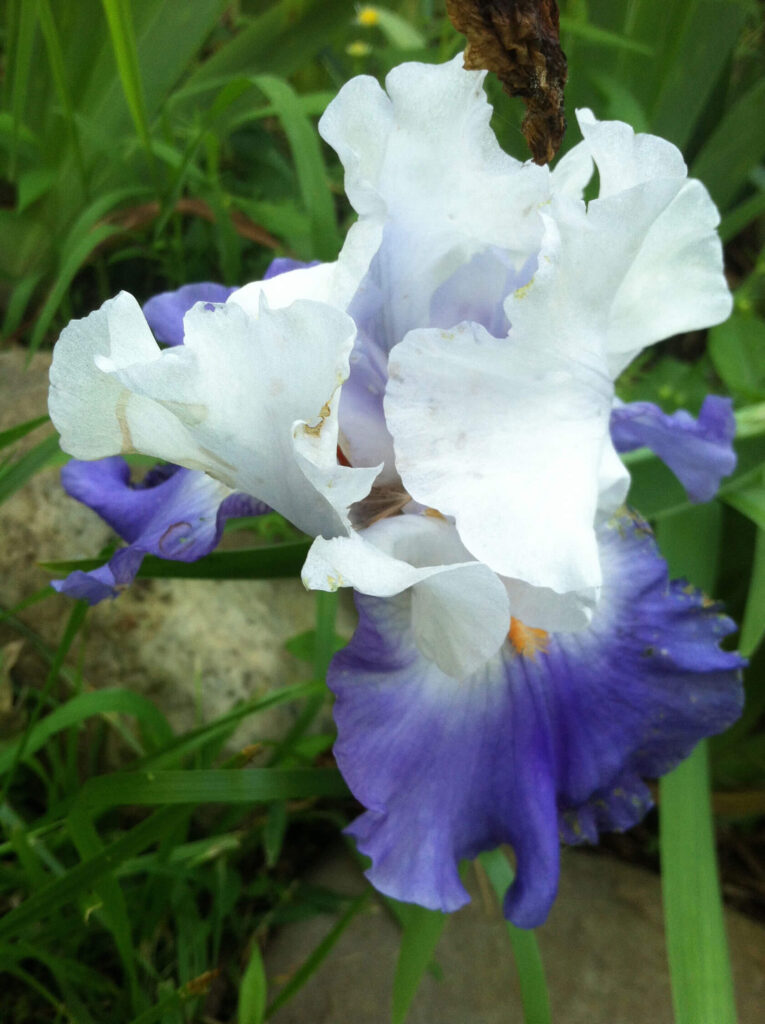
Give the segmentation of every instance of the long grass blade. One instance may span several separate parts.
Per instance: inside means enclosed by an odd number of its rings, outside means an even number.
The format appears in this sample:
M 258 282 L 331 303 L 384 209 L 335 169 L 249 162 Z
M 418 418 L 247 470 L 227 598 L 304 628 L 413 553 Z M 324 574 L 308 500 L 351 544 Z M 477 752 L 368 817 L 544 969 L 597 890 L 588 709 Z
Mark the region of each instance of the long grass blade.
M 403 922 L 403 927 L 393 985 L 392 1010 L 392 1024 L 404 1024 L 408 1013 L 423 978 L 433 958 L 435 950 L 447 921 L 447 915 L 418 906 L 401 904 L 399 909 Z
M 713 821 L 711 811 L 707 743 L 703 741 L 686 761 L 660 781 L 660 840 L 663 896 L 668 958 L 676 1024 L 700 1024 L 707 1021 L 717 1024 L 737 1024 L 732 979 L 717 871 Z M 718 503 L 697 506 L 694 510 L 659 524 L 658 537 L 673 578 L 683 576 L 707 592 L 712 592 L 716 579 L 721 532 L 721 515 Z
M 274 1013 L 289 1001 L 295 994 L 318 969 L 345 930 L 354 918 L 362 911 L 371 899 L 371 890 L 366 890 L 350 904 L 327 935 L 317 946 L 307 959 L 298 969 L 271 1003 L 266 1010 L 265 1019 L 269 1019 Z
M 340 244 L 333 200 L 317 134 L 312 122 L 305 113 L 297 95 L 289 84 L 273 76 L 260 75 L 254 79 L 254 83 L 266 96 L 275 109 L 287 137 L 292 154 L 304 207 L 310 217 L 312 240 L 312 252 L 316 258 L 330 260 L 336 256 Z
M 129 0 L 102 0 L 122 88 L 138 135 L 145 150 L 152 173 L 156 175 L 156 171 L 150 136 L 148 120 L 138 57 L 135 33 Z
M 709 798 L 708 745 L 703 741 L 689 758 L 660 782 L 660 840 L 667 947 L 676 1024 L 736 1024 L 737 1017 L 716 863 L 713 826 Z
M 525 1024 L 551 1024 L 551 1014 L 549 997 L 543 964 L 534 932 L 518 928 L 508 921 L 507 928 L 518 973 Z M 479 855 L 479 865 L 486 871 L 501 907 L 506 892 L 513 879 L 513 873 L 505 855 L 500 849 Z

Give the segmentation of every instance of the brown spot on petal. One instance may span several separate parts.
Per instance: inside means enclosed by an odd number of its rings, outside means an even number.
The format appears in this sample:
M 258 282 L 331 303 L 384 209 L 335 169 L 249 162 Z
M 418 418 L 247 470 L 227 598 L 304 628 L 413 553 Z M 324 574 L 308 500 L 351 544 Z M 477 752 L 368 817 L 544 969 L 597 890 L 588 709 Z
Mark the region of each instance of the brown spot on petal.
M 324 424 L 331 414 L 330 403 L 331 399 L 322 406 L 322 407 L 319 413 L 319 422 L 314 426 L 304 426 L 304 432 L 315 437 L 319 437 Z
M 533 659 L 537 652 L 546 653 L 549 641 L 549 635 L 545 630 L 526 626 L 521 620 L 511 617 L 511 621 L 508 638 L 518 654 Z
M 131 453 L 135 450 L 133 446 L 132 438 L 127 418 L 127 404 L 130 396 L 128 390 L 123 390 L 120 394 L 115 407 L 115 413 L 121 435 L 121 453 L 126 454 Z
M 508 95 L 521 97 L 528 109 L 521 129 L 536 163 L 545 164 L 552 159 L 560 146 L 565 132 L 564 89 L 567 76 L 567 62 L 559 42 L 559 14 L 556 0 L 446 0 L 447 11 L 453 25 L 468 38 L 463 62 L 466 69 L 485 69 L 496 73 Z

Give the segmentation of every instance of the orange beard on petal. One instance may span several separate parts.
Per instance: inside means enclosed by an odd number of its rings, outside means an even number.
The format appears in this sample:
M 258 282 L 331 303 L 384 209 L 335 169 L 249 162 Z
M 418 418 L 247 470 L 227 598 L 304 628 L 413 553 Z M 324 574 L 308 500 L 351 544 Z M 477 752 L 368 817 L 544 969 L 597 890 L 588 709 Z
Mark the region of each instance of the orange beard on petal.
M 508 638 L 517 653 L 533 660 L 535 655 L 539 651 L 544 654 L 547 650 L 549 641 L 549 635 L 545 630 L 526 626 L 521 620 L 511 617 L 510 628 L 508 632 Z

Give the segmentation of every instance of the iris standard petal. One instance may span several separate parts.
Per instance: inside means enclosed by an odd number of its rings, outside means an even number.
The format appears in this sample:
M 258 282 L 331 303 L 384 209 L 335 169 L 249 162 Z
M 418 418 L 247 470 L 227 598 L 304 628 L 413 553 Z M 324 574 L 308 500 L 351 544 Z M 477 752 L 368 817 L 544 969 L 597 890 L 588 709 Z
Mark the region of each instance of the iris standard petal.
M 558 886 L 558 839 L 595 841 L 600 829 L 630 827 L 651 804 L 641 777 L 664 774 L 689 753 L 698 740 L 728 727 L 741 711 L 740 657 L 721 650 L 718 642 L 734 628 L 717 607 L 684 583 L 668 584 L 666 568 L 645 525 L 627 516 L 600 529 L 605 595 L 587 631 L 551 636 L 513 621 L 504 649 L 480 670 L 459 681 L 448 677 L 420 653 L 413 639 L 406 597 L 384 600 L 358 596 L 360 624 L 348 647 L 334 658 L 328 680 L 336 695 L 337 761 L 351 789 L 367 810 L 349 829 L 373 864 L 367 875 L 380 890 L 397 898 L 450 912 L 469 899 L 457 873 L 459 861 L 506 842 L 514 847 L 518 872 L 505 900 L 505 914 L 521 927 L 536 927 L 546 919 Z
M 542 230 L 536 208 L 550 197 L 549 171 L 532 164 L 522 164 L 502 151 L 490 126 L 491 108 L 482 89 L 485 73 L 464 71 L 459 57 L 443 65 L 408 63 L 393 69 L 385 80 L 386 92 L 373 78 L 361 76 L 344 85 L 321 119 L 319 129 L 325 140 L 335 149 L 345 168 L 345 189 L 362 222 L 378 231 L 378 243 L 370 274 L 385 299 L 372 332 L 377 344 L 388 352 L 411 328 L 429 326 L 430 303 L 435 290 L 473 256 L 493 245 L 503 250 L 517 271 L 537 252 Z
M 667 464 L 684 486 L 690 500 L 694 502 L 710 501 L 717 492 L 722 478 L 731 474 L 736 467 L 736 455 L 733 447 L 736 425 L 731 399 L 710 394 L 703 402 L 698 418 L 683 410 L 668 414 L 651 402 L 635 402 L 615 405 L 611 415 L 611 433 L 616 449 L 621 452 L 629 452 L 641 447 L 648 447 Z

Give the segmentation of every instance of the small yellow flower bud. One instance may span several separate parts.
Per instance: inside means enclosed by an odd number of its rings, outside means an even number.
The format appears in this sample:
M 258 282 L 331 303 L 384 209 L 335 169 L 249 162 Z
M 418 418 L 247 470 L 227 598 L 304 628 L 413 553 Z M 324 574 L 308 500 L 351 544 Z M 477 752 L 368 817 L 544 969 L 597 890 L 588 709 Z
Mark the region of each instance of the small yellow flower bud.
M 370 54 L 372 49 L 369 44 L 361 40 L 356 40 L 346 45 L 346 53 L 350 56 L 356 58 L 361 58 Z
M 357 16 L 357 23 L 365 27 L 371 27 L 379 24 L 379 14 L 376 8 L 370 6 L 367 6 L 359 8 Z

